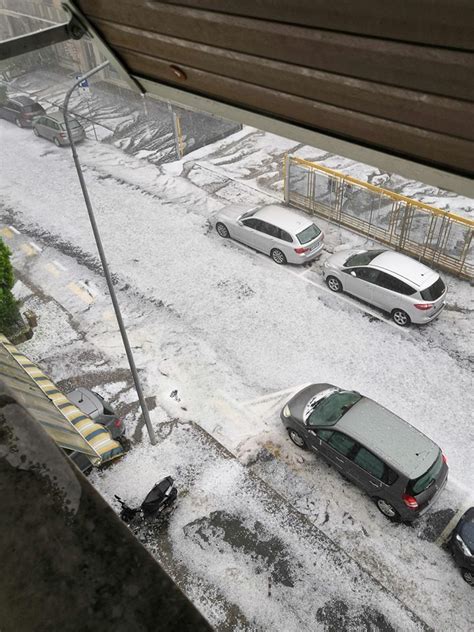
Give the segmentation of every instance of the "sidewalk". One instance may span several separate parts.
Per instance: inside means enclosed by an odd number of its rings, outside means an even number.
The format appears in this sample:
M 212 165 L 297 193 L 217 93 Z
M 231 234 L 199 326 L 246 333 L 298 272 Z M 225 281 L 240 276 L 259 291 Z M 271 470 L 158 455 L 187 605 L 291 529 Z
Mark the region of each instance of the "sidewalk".
M 144 528 L 136 534 L 218 631 L 249 630 L 272 630 L 284 632 L 323 629 L 373 629 L 391 631 L 429 630 L 429 626 L 387 590 L 355 561 L 257 476 L 251 473 L 202 429 L 194 424 L 175 421 L 161 424 L 159 443 L 155 446 L 145 446 L 128 454 L 117 464 L 91 476 L 91 482 L 118 511 L 113 495 L 117 494 L 133 505 L 141 502 L 153 484 L 166 475 L 174 477 L 179 493 L 176 508 L 167 526 Z

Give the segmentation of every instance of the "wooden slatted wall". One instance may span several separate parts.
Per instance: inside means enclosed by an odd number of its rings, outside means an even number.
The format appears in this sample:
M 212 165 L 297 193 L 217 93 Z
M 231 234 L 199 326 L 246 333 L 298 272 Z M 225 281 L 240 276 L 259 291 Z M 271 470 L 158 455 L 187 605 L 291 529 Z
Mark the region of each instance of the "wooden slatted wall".
M 155 80 L 304 126 L 308 128 L 464 176 L 474 175 L 474 0 L 338 0 L 186 0 L 157 2 L 148 0 L 76 0 L 79 7 L 132 74 Z

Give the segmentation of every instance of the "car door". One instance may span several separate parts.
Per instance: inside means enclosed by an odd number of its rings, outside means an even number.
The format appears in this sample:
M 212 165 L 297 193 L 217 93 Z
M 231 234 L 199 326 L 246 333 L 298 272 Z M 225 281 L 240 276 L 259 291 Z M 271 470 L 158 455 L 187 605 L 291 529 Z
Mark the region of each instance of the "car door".
M 16 119 L 20 112 L 20 108 L 19 107 L 15 102 L 11 101 L 7 101 L 7 102 L 4 107 L 4 118 L 10 121 L 15 122 Z
M 269 254 L 276 242 L 276 237 L 279 233 L 279 229 L 273 225 L 265 221 L 257 219 L 255 239 L 255 248 L 260 251 L 266 254 Z
M 251 217 L 243 220 L 238 228 L 236 238 L 240 241 L 256 249 L 257 237 L 257 227 L 260 222 L 258 219 Z
M 357 449 L 351 454 L 351 460 L 350 475 L 351 479 L 369 494 L 382 495 L 385 489 L 396 480 L 397 476 L 381 459 L 363 446 L 359 445 Z
M 308 430 L 309 443 L 312 449 L 322 454 L 324 458 L 342 472 L 350 476 L 351 462 L 351 455 L 358 446 L 355 440 L 342 432 L 319 428 Z
M 41 136 L 45 135 L 44 134 L 43 130 L 44 130 L 45 121 L 45 117 L 40 117 L 34 121 L 33 126 L 37 131 L 37 133 Z
M 48 127 L 49 136 L 50 140 L 54 141 L 55 138 L 59 135 L 60 131 L 60 127 L 58 123 L 52 120 L 49 120 L 49 129 Z
M 281 241 L 280 236 L 281 233 L 280 228 L 270 223 L 262 220 L 259 229 L 260 243 L 260 250 L 268 255 L 274 247 L 278 247 L 284 251 Z
M 374 268 L 366 267 L 357 267 L 344 270 L 345 274 L 344 278 L 342 280 L 343 288 L 351 294 L 367 302 L 372 304 L 374 285 L 380 272 Z
M 373 300 L 375 305 L 389 312 L 396 308 L 404 307 L 406 301 L 404 297 L 415 293 L 415 289 L 388 273 L 380 271 L 373 289 Z
M 46 117 L 45 117 L 41 119 L 41 123 L 38 126 L 38 130 L 41 136 L 50 140 L 51 136 L 50 119 Z

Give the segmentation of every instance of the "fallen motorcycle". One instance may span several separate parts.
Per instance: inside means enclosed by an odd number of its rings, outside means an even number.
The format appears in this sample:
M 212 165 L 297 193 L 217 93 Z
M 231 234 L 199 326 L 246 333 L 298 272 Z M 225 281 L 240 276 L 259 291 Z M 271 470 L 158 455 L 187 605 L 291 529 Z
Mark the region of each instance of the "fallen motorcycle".
M 135 508 L 129 507 L 117 494 L 115 497 L 121 506 L 120 517 L 124 522 L 129 523 L 144 520 L 149 521 L 156 520 L 170 512 L 177 497 L 177 491 L 172 477 L 168 476 L 155 485 L 150 491 L 140 506 Z

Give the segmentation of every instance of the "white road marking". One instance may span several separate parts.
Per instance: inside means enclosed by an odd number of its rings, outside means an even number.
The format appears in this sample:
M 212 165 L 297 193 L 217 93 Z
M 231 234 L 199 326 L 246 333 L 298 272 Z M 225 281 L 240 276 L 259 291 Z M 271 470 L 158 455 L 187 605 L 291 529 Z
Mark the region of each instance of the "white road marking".
M 75 283 L 71 282 L 72 283 L 69 283 L 67 287 L 71 291 L 77 296 L 84 302 L 87 304 L 90 304 L 94 302 L 94 298 L 87 292 L 85 291 Z
M 98 289 L 94 286 L 92 284 L 88 284 L 82 281 L 78 281 L 77 284 L 90 294 L 91 296 L 95 298 L 99 293 Z
M 42 249 L 33 242 L 30 241 L 29 243 L 31 247 L 35 249 L 38 253 L 41 253 L 42 251 Z
M 35 251 L 35 249 L 31 247 L 32 246 L 26 243 L 22 243 L 20 247 L 27 256 L 31 256 L 39 254 Z
M 0 235 L 1 235 L 6 238 L 10 239 L 13 238 L 13 234 L 9 227 L 6 227 L 6 226 L 1 229 L 0 230 Z
M 54 265 L 56 266 L 63 271 L 67 272 L 67 268 L 60 263 L 56 260 L 53 260 Z
M 9 225 L 9 229 L 16 234 L 21 234 L 19 230 L 18 230 L 13 226 Z
M 467 509 L 474 505 L 471 500 L 459 509 L 448 523 L 444 529 L 435 541 L 435 545 L 442 546 L 446 542 L 448 538 L 458 521 L 462 514 L 464 514 Z
M 59 271 L 53 263 L 47 263 L 46 266 L 46 268 L 53 276 L 58 277 L 60 276 L 60 272 Z
M 336 301 L 337 299 L 357 309 L 363 313 L 368 314 L 381 321 L 384 322 L 398 332 L 405 335 L 410 335 L 410 328 L 404 328 L 397 325 L 389 318 L 385 317 L 382 313 L 376 312 L 369 307 L 361 304 L 343 294 L 333 292 L 323 283 L 316 282 L 311 279 L 306 277 L 306 273 L 312 271 L 304 269 L 304 272 L 292 270 L 288 265 L 279 266 L 281 271 L 291 275 L 334 297 Z M 233 244 L 246 251 L 255 254 L 260 254 L 253 249 L 237 241 L 232 240 Z

